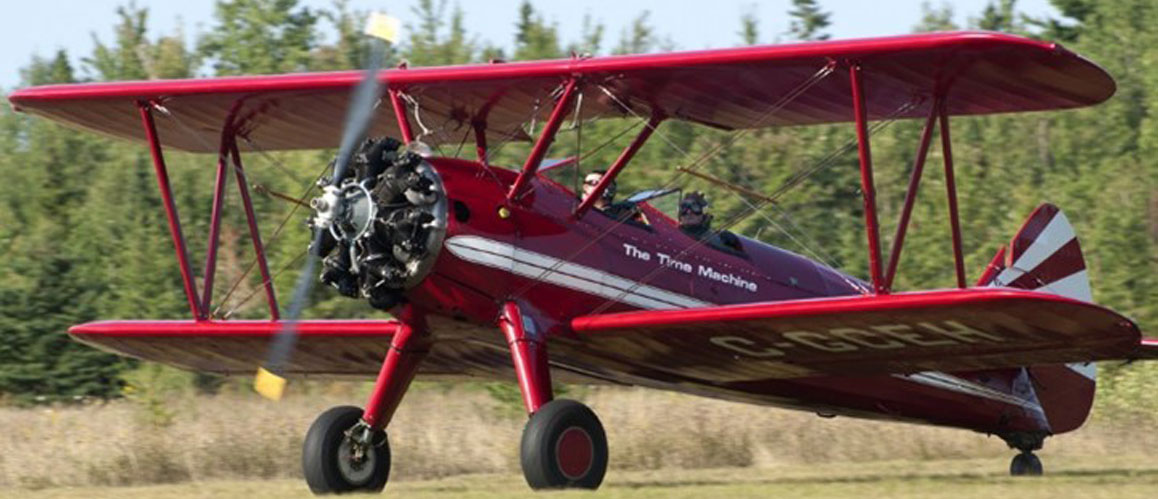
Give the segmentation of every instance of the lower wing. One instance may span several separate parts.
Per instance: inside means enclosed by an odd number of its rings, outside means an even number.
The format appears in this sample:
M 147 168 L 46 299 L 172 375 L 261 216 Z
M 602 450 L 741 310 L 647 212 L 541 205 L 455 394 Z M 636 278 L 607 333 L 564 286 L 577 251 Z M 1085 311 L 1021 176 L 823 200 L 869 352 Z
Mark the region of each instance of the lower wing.
M 265 359 L 272 337 L 283 328 L 283 322 L 266 321 L 109 321 L 88 323 L 72 327 L 69 332 L 78 341 L 112 352 L 193 370 L 227 374 L 250 374 Z M 300 334 L 290 364 L 286 370 L 287 374 L 362 375 L 378 371 L 398 325 L 396 321 L 306 321 L 294 323 Z
M 971 289 L 759 303 L 692 309 L 636 312 L 579 317 L 571 324 L 584 348 L 627 363 L 689 379 L 719 382 L 828 375 L 864 375 L 989 369 L 1098 360 L 1139 358 L 1158 354 L 1158 342 L 1142 339 L 1135 323 L 1109 309 L 1086 302 L 1038 292 L 998 288 Z

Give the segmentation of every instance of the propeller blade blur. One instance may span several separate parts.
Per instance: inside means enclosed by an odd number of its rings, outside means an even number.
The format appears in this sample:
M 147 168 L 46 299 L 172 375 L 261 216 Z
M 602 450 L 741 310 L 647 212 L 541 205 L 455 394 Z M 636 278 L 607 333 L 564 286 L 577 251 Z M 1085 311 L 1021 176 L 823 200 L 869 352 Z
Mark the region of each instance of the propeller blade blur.
M 385 57 L 386 43 L 396 41 L 401 26 L 398 19 L 375 12 L 368 21 L 366 34 L 370 36 L 370 55 L 363 79 L 353 91 L 343 129 L 343 133 L 330 181 L 330 187 L 340 185 L 356 148 L 366 135 L 373 120 L 380 96 L 379 74 Z M 330 227 L 323 225 L 315 226 L 315 234 L 303 268 L 295 285 L 291 304 L 283 318 L 284 326 L 274 339 L 265 363 L 259 368 L 255 377 L 254 388 L 261 395 L 272 400 L 279 400 L 284 393 L 287 383 L 284 375 L 290 361 L 297 338 L 297 322 L 317 279 L 315 273 L 318 261 L 325 255 L 317 254 Z M 334 197 L 330 202 L 340 202 L 340 198 Z

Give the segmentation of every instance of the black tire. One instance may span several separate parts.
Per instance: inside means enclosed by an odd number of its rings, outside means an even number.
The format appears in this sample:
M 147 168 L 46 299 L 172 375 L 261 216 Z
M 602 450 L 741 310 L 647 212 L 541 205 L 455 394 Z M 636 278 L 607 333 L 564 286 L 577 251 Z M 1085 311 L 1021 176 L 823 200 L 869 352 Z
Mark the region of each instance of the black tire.
M 364 412 L 361 408 L 349 406 L 338 406 L 323 412 L 312 424 L 305 438 L 302 460 L 304 475 L 311 491 L 315 494 L 337 494 L 353 492 L 380 492 L 388 481 L 391 463 L 389 446 L 385 433 L 379 431 L 374 440 L 382 443 L 371 448 L 362 464 L 353 463 L 349 458 L 350 443 L 344 433 L 358 422 Z
M 1041 476 L 1043 473 L 1043 466 L 1039 458 L 1034 453 L 1021 453 L 1013 457 L 1010 466 L 1010 476 Z
M 533 489 L 562 488 L 576 488 L 597 489 L 604 478 L 608 461 L 607 439 L 603 427 L 593 411 L 579 402 L 562 399 L 552 401 L 542 406 L 528 421 L 523 433 L 521 444 L 521 465 L 528 485 Z

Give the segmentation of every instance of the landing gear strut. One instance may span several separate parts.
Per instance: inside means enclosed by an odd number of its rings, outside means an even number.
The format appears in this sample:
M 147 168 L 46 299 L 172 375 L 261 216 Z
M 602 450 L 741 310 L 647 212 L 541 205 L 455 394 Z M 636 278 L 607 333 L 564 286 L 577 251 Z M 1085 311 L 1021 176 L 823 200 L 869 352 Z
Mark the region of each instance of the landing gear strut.
M 380 492 L 388 482 L 391 460 L 388 438 L 384 430 L 399 404 L 429 347 L 424 321 L 409 307 L 404 307 L 398 315 L 402 322 L 392 339 L 377 380 L 365 410 L 349 406 L 335 407 L 321 414 L 311 426 L 303 446 L 303 471 L 310 489 L 314 494 L 338 494 L 352 492 Z
M 1033 451 L 1042 449 L 1046 433 L 1015 433 L 1015 434 L 1000 435 L 1010 447 L 1021 451 L 1012 460 L 1010 464 L 1010 476 L 1039 476 L 1043 474 L 1043 464 Z
M 524 315 L 516 303 L 506 303 L 499 324 L 507 338 L 524 402 L 530 416 L 522 437 L 520 453 L 522 467 L 526 481 L 534 489 L 561 488 L 598 488 L 605 474 L 608 460 L 607 439 L 602 425 L 592 410 L 579 402 L 571 400 L 553 400 L 546 346 L 533 321 Z

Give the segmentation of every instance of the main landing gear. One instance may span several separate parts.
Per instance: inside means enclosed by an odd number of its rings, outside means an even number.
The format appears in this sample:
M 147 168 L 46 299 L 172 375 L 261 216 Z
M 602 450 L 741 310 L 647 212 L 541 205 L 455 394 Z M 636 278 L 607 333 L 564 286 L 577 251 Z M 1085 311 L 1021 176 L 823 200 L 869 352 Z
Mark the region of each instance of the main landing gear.
M 402 324 L 394 336 L 365 411 L 351 406 L 335 407 L 321 414 L 309 429 L 303 449 L 303 471 L 311 491 L 317 494 L 333 494 L 381 491 L 388 482 L 391 460 L 387 435 L 384 431 L 429 348 L 426 326 L 418 315 L 407 306 L 400 315 Z M 506 337 L 520 388 L 529 416 L 521 441 L 521 463 L 526 481 L 534 489 L 580 488 L 597 489 L 604 478 L 608 461 L 607 438 L 600 421 L 591 409 L 573 400 L 553 400 L 546 346 L 534 323 L 524 316 L 516 304 L 506 303 L 498 324 Z
M 391 460 L 388 439 L 384 429 L 391 418 L 415 374 L 422 358 L 426 355 L 429 345 L 425 324 L 407 308 L 402 313 L 402 324 L 393 337 L 372 393 L 365 410 L 348 406 L 335 407 L 321 414 L 310 427 L 303 446 L 303 472 L 310 490 L 316 494 L 337 494 L 355 492 L 380 492 L 388 482 Z
M 1046 435 L 1042 433 L 1015 433 L 1001 436 L 1011 448 L 1019 450 L 1019 454 L 1015 455 L 1010 464 L 1010 476 L 1041 476 L 1043 472 L 1043 464 L 1033 451 L 1041 449 Z
M 576 488 L 597 489 L 601 483 L 606 470 L 608 457 L 607 440 L 601 424 L 595 414 L 586 406 L 576 401 L 560 399 L 548 403 L 531 415 L 524 430 L 521 445 L 521 463 L 526 481 L 533 489 Z
M 571 400 L 552 400 L 553 396 L 545 344 L 533 321 L 526 319 L 516 304 L 507 302 L 503 308 L 499 324 L 506 337 L 527 411 L 530 416 L 523 433 L 520 452 L 522 469 L 528 485 L 533 489 L 578 488 L 594 489 L 599 487 L 605 474 L 608 460 L 608 448 L 604 429 L 593 411 L 581 403 Z
M 357 407 L 339 406 L 330 409 L 320 415 L 310 427 L 305 440 L 303 452 L 303 471 L 311 491 L 316 494 L 355 492 L 379 492 L 384 488 L 389 476 L 391 460 L 389 445 L 385 432 L 373 429 L 361 421 L 363 410 Z

